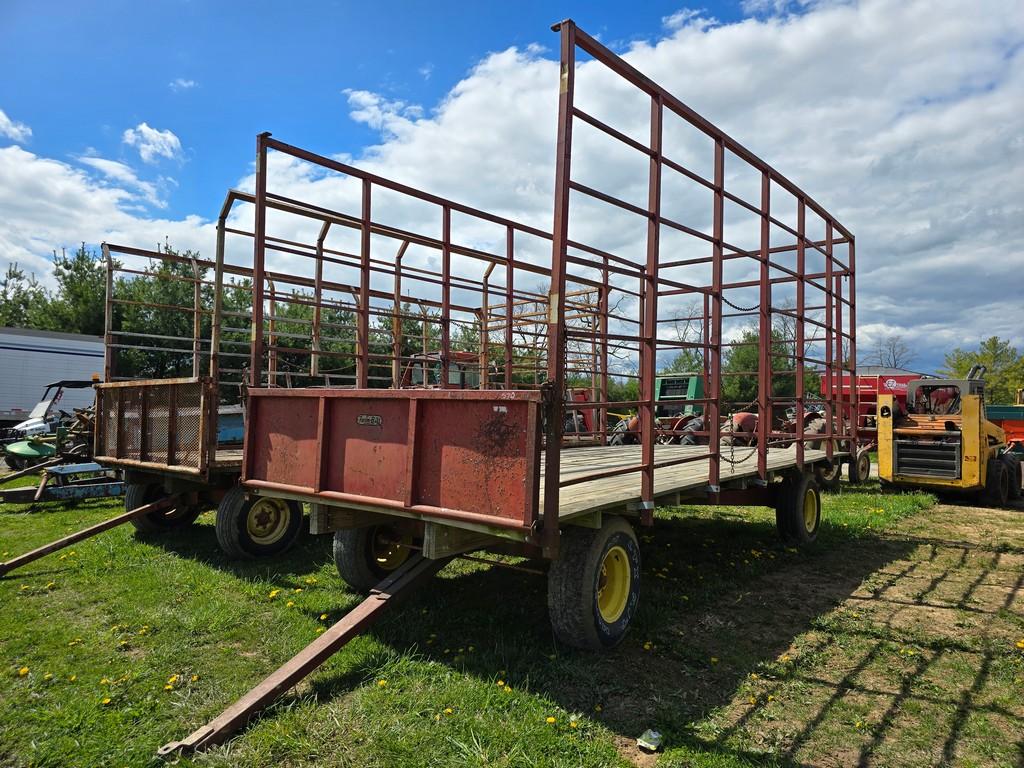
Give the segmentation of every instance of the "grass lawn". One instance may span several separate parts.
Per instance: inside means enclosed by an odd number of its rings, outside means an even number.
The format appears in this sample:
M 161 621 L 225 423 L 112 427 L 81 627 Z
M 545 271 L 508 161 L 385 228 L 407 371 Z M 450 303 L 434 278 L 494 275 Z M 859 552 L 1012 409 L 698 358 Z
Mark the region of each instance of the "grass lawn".
M 798 553 L 779 544 L 769 509 L 687 508 L 661 510 L 656 527 L 640 531 L 644 565 L 643 599 L 633 629 L 621 647 L 597 656 L 557 646 L 547 624 L 544 577 L 462 561 L 455 562 L 370 633 L 357 639 L 227 745 L 178 764 L 212 766 L 630 765 L 713 766 L 873 763 L 914 766 L 950 760 L 967 765 L 1008 765 L 1022 760 L 1024 653 L 1014 646 L 1024 634 L 1020 588 L 1024 580 L 1024 531 L 1019 514 L 979 510 L 971 521 L 925 494 L 881 495 L 875 485 L 826 497 L 823 530 L 814 549 Z M 0 764 L 14 766 L 155 766 L 155 749 L 208 721 L 358 602 L 333 570 L 329 537 L 310 537 L 285 557 L 260 562 L 228 562 L 217 548 L 210 514 L 191 529 L 152 539 L 138 539 L 130 526 L 115 529 L 0 579 Z M 5 559 L 115 513 L 119 503 L 107 501 L 74 506 L 0 507 L 0 549 Z M 637 752 L 634 739 L 649 726 L 664 733 L 665 753 L 653 756 Z

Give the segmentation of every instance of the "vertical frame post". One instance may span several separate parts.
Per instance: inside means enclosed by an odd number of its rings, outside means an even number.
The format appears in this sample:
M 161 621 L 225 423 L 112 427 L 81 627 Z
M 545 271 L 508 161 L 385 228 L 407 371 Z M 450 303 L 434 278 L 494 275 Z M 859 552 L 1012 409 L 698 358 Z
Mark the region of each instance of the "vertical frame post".
M 440 376 L 442 388 L 450 388 L 449 373 L 451 363 L 450 340 L 451 290 L 450 282 L 451 274 L 451 209 L 446 203 L 442 208 L 442 283 L 441 332 Z
M 544 553 L 548 558 L 557 556 L 559 536 L 559 484 L 553 480 L 560 477 L 560 459 L 564 408 L 566 329 L 564 311 L 570 189 L 574 80 L 575 70 L 576 28 L 574 22 L 566 21 L 559 26 L 561 41 L 560 75 L 553 227 L 551 275 L 548 303 L 547 332 L 548 350 L 545 412 L 546 425 L 545 477 L 549 478 L 544 490 L 542 544 Z
M 858 436 L 859 393 L 856 384 L 856 307 L 855 280 L 855 238 L 850 235 L 848 249 L 849 299 L 849 347 L 847 356 L 843 363 L 843 367 L 849 371 L 850 385 L 850 419 L 851 451 L 856 452 Z M 840 333 L 840 346 L 843 338 Z
M 796 417 L 796 461 L 798 466 L 802 471 L 804 463 L 805 414 L 804 397 L 804 359 L 805 265 L 805 199 L 798 196 L 797 222 L 796 313 L 794 354 Z
M 266 232 L 267 141 L 272 135 L 268 132 L 258 134 L 257 142 L 253 272 L 253 298 L 251 328 L 250 387 L 260 387 L 262 374 L 262 360 L 264 347 L 263 328 L 264 269 Z
M 655 413 L 655 379 L 657 367 L 658 305 L 658 263 L 659 259 L 662 141 L 662 104 L 660 96 L 652 96 L 650 108 L 650 144 L 647 243 L 644 277 L 644 296 L 641 353 L 640 411 L 642 450 L 641 495 L 641 524 L 653 525 L 654 472 L 656 426 Z
M 371 226 L 371 209 L 372 187 L 369 179 L 363 179 L 362 188 L 362 208 L 360 266 L 360 286 L 358 300 L 357 333 L 357 358 L 356 387 L 362 389 L 368 388 L 369 362 L 369 298 L 370 276 Z
M 513 303 L 514 289 L 514 267 L 515 229 L 509 225 L 506 229 L 506 270 L 505 311 L 506 315 L 504 349 L 504 384 L 506 389 L 511 389 L 513 385 L 513 319 L 514 307 Z
M 831 220 L 826 220 L 826 229 L 825 252 L 826 256 L 825 279 L 825 386 L 826 432 L 829 438 L 833 437 L 836 413 L 835 404 L 837 400 L 840 405 L 838 412 L 841 426 L 844 413 L 841 405 L 843 399 L 840 376 L 837 389 L 834 373 L 834 345 L 836 329 L 841 333 L 841 302 L 834 302 L 833 267 L 833 226 Z M 834 440 L 829 439 L 825 442 L 827 458 L 833 459 Z M 842 434 L 846 431 L 840 426 L 839 433 Z M 834 314 L 834 310 L 838 310 L 839 318 Z
M 772 429 L 772 348 L 771 288 L 769 263 L 770 253 L 770 195 L 771 187 L 769 174 L 762 171 L 761 177 L 759 279 L 760 302 L 759 307 L 759 341 L 758 392 L 758 432 L 757 455 L 758 475 L 761 480 L 767 480 L 767 461 L 769 446 L 769 439 Z
M 104 332 L 104 381 L 109 382 L 113 380 L 116 367 L 115 361 L 116 351 L 113 344 L 113 263 L 108 244 L 102 243 L 101 248 L 106 270 L 105 279 L 105 309 Z
M 724 145 L 722 139 L 716 139 L 714 148 L 713 242 L 712 249 L 711 329 L 709 342 L 710 362 L 708 415 L 709 441 L 709 484 L 714 494 L 719 491 L 721 462 L 720 442 L 722 347 L 722 312 L 724 201 Z
M 322 347 L 321 335 L 322 313 L 323 271 L 324 244 L 332 223 L 326 220 L 322 225 L 317 237 L 314 270 L 314 301 L 311 336 L 310 376 L 318 376 L 320 372 L 320 355 Z

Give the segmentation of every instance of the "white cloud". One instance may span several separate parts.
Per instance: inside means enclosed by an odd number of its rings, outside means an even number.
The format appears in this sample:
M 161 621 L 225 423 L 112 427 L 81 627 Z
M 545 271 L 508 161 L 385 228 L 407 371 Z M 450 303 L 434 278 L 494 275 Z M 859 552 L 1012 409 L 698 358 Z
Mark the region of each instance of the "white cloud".
M 32 129 L 26 124 L 11 120 L 1 108 L 0 111 L 0 136 L 8 138 L 17 143 L 23 143 L 29 139 L 32 135 Z
M 148 203 L 159 208 L 164 208 L 168 206 L 159 193 L 157 184 L 140 179 L 131 167 L 123 163 L 95 156 L 86 156 L 79 158 L 79 162 L 99 171 L 111 181 L 121 184 L 125 189 L 138 191 L 140 197 Z
M 425 80 L 429 80 L 434 70 L 434 65 L 428 62 L 419 68 L 418 71 L 421 76 Z
M 124 131 L 122 139 L 125 144 L 138 149 L 141 159 L 148 164 L 158 162 L 159 158 L 175 159 L 180 158 L 182 150 L 179 138 L 170 130 L 160 130 L 150 127 L 145 121 L 134 128 L 129 128 Z
M 626 59 L 783 172 L 857 234 L 859 343 L 867 351 L 873 338 L 899 332 L 918 353 L 921 368 L 940 363 L 942 351 L 997 334 L 1024 348 L 1020 274 L 1024 274 L 1024 150 L 1019 113 L 1024 100 L 1024 20 L 1012 0 L 990 0 L 970 9 L 954 1 L 865 0 L 857 5 L 822 1 L 793 14 L 794 5 L 764 7 L 766 15 L 726 24 L 706 24 L 700 12 L 670 16 L 659 38 L 631 45 Z M 488 54 L 437 104 L 425 109 L 366 91 L 347 91 L 351 118 L 377 130 L 380 139 L 371 147 L 321 146 L 310 148 L 329 155 L 351 154 L 360 168 L 547 230 L 551 228 L 558 76 L 557 52 L 536 45 Z M 101 186 L 80 171 L 12 147 L 0 153 L 0 259 L 30 255 L 41 265 L 54 245 L 112 237 L 146 246 L 169 236 L 173 244 L 212 253 L 213 237 L 209 219 L 156 220 L 124 211 L 143 193 L 127 178 Z M 634 202 L 646 200 L 646 164 L 642 155 L 608 144 L 583 125 L 574 133 L 574 177 Z M 578 106 L 642 141 L 648 132 L 649 103 L 632 89 L 610 80 L 595 62 L 584 61 L 577 72 Z M 271 155 L 272 190 L 358 216 L 359 185 Z M 644 240 L 604 211 L 589 211 L 574 202 L 571 226 L 609 248 L 633 255 Z M 386 201 L 374 199 L 375 220 L 421 230 L 440 227 L 436 211 Z M 686 144 L 667 134 L 665 154 L 704 173 L 710 165 L 711 144 L 697 136 Z M 710 204 L 666 188 L 666 200 L 698 227 L 709 219 Z M 462 228 L 460 237 L 486 240 L 487 232 Z M 741 182 L 728 158 L 729 185 Z M 550 257 L 538 248 L 537 262 Z M 316 234 L 294 232 L 308 241 Z
M 172 91 L 177 92 L 198 87 L 199 83 L 194 80 L 179 77 L 170 82 L 168 86 Z

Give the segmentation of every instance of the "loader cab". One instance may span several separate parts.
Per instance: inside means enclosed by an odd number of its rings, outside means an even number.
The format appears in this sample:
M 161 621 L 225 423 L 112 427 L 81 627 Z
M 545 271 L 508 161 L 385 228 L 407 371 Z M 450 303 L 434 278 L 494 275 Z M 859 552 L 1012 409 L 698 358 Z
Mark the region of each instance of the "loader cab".
M 907 397 L 908 412 L 912 414 L 945 415 L 960 415 L 962 406 L 962 396 L 967 395 L 977 395 L 984 399 L 984 381 L 980 379 L 948 380 L 941 379 L 921 379 L 908 384 Z

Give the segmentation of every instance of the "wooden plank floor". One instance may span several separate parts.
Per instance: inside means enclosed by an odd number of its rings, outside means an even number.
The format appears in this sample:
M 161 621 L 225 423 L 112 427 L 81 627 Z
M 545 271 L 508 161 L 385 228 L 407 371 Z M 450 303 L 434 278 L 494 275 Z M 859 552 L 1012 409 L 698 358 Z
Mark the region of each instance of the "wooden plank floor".
M 561 488 L 560 497 L 560 520 L 587 513 L 610 508 L 620 508 L 627 503 L 640 501 L 641 475 L 637 472 L 587 481 Z M 566 480 L 600 471 L 639 465 L 641 461 L 641 445 L 566 448 L 561 452 L 561 480 Z M 707 486 L 709 463 L 707 458 L 696 458 L 689 463 L 655 469 L 655 497 Z M 752 447 L 737 447 L 723 451 L 720 474 L 720 483 L 757 475 L 757 456 Z M 655 462 L 691 457 L 707 456 L 707 446 L 656 445 Z M 768 467 L 771 471 L 796 466 L 795 447 L 769 449 Z M 825 458 L 825 450 L 805 449 L 805 462 L 810 463 Z M 544 497 L 543 457 L 541 463 L 540 500 Z

